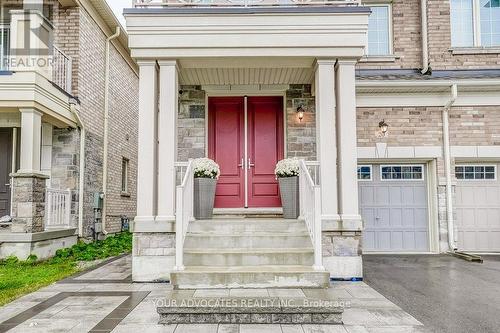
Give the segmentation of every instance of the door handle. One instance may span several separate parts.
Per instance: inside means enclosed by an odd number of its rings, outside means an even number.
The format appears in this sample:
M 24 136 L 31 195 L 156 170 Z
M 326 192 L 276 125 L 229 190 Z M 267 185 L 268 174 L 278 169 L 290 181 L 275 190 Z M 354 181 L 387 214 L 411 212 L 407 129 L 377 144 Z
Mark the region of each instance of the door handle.
M 242 167 L 240 168 L 244 170 L 245 168 L 244 162 L 244 158 L 242 156 L 241 160 L 241 164 L 238 165 L 238 167 Z
M 255 164 L 251 163 L 251 159 L 249 157 L 248 160 L 248 169 L 250 169 L 250 168 L 255 166 Z

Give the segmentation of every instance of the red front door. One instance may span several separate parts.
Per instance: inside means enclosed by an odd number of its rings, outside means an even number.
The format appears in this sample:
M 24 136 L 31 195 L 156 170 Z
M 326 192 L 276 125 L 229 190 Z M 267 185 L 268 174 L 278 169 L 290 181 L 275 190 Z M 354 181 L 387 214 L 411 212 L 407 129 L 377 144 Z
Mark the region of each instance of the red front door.
M 283 158 L 283 97 L 247 97 L 245 109 L 245 97 L 217 97 L 209 98 L 209 156 L 221 166 L 221 175 L 219 179 L 216 192 L 215 207 L 220 208 L 263 207 L 280 207 L 281 203 L 277 182 L 274 175 L 274 169 L 277 161 Z

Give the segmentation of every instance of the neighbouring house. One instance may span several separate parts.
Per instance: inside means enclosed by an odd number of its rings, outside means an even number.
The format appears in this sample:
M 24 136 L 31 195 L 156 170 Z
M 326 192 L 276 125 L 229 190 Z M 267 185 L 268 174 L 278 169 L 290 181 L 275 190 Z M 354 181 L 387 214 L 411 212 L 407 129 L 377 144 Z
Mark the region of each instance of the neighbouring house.
M 138 67 L 129 55 L 127 34 L 104 0 L 23 0 L 2 0 L 0 10 L 0 215 L 0 257 L 15 255 L 22 259 L 34 253 L 39 258 L 50 257 L 59 248 L 73 245 L 78 237 L 99 238 L 120 231 L 128 224 L 127 219 L 136 215 L 136 189 L 138 93 Z
M 133 8 L 125 10 L 131 55 L 139 66 L 139 134 L 137 215 L 134 222 L 133 280 L 138 281 L 169 280 L 177 287 L 326 286 L 324 274 L 333 279 L 362 278 L 362 253 L 442 253 L 455 250 L 482 252 L 500 252 L 500 83 L 500 2 L 488 0 L 331 0 L 308 1 L 250 0 L 176 1 L 136 0 Z M 301 158 L 301 176 L 311 181 L 300 181 L 301 217 L 294 223 L 277 218 L 258 225 L 244 214 L 280 206 L 280 197 L 273 173 L 276 162 L 285 157 Z M 192 172 L 188 159 L 207 156 L 222 166 L 214 206 L 237 214 L 226 220 L 192 221 Z

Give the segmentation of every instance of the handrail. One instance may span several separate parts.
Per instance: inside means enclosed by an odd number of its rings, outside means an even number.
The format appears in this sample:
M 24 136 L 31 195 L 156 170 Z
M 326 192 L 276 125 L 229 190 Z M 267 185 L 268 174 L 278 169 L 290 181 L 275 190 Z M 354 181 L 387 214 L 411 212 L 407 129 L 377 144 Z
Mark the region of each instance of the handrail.
M 190 160 L 187 167 L 182 183 L 176 187 L 176 263 L 174 269 L 179 271 L 184 270 L 183 255 L 185 237 L 188 229 L 189 223 L 193 218 L 194 183 L 194 172 L 192 164 L 192 160 Z
M 300 216 L 304 219 L 312 241 L 314 250 L 314 263 L 313 268 L 316 270 L 324 270 L 322 256 L 322 242 L 321 219 L 321 195 L 320 186 L 315 184 L 311 176 L 305 161 L 300 159 L 299 164 L 299 187 L 300 209 Z
M 361 0 L 133 0 L 133 7 L 141 8 L 154 7 L 268 7 L 272 6 L 287 7 L 310 6 L 357 6 L 361 5 Z

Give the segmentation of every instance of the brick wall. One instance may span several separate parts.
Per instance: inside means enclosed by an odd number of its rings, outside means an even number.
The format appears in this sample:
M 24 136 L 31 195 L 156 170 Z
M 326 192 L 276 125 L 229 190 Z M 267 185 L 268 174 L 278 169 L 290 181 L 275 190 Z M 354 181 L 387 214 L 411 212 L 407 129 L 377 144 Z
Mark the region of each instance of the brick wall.
M 489 68 L 500 68 L 500 53 L 492 54 L 478 54 L 454 55 L 450 52 L 451 44 L 450 6 L 449 1 L 437 0 L 428 0 L 429 44 L 429 55 L 432 69 L 436 70 L 441 69 L 466 69 Z
M 393 54 L 398 58 L 393 62 L 366 62 L 358 64 L 358 68 L 368 69 L 395 68 L 405 68 L 407 69 L 422 68 L 421 55 L 422 50 L 421 46 L 420 9 L 420 1 L 412 0 L 394 0 L 392 3 L 393 29 Z
M 402 146 L 437 146 L 441 145 L 442 139 L 442 108 L 438 107 L 395 107 L 391 108 L 357 108 L 357 130 L 358 146 L 363 147 L 372 146 L 378 142 L 385 142 L 389 145 Z M 389 130 L 388 137 L 381 139 L 377 138 L 378 125 L 383 119 L 389 126 Z
M 453 107 L 450 112 L 450 145 L 500 145 L 500 106 L 488 106 L 486 107 Z

